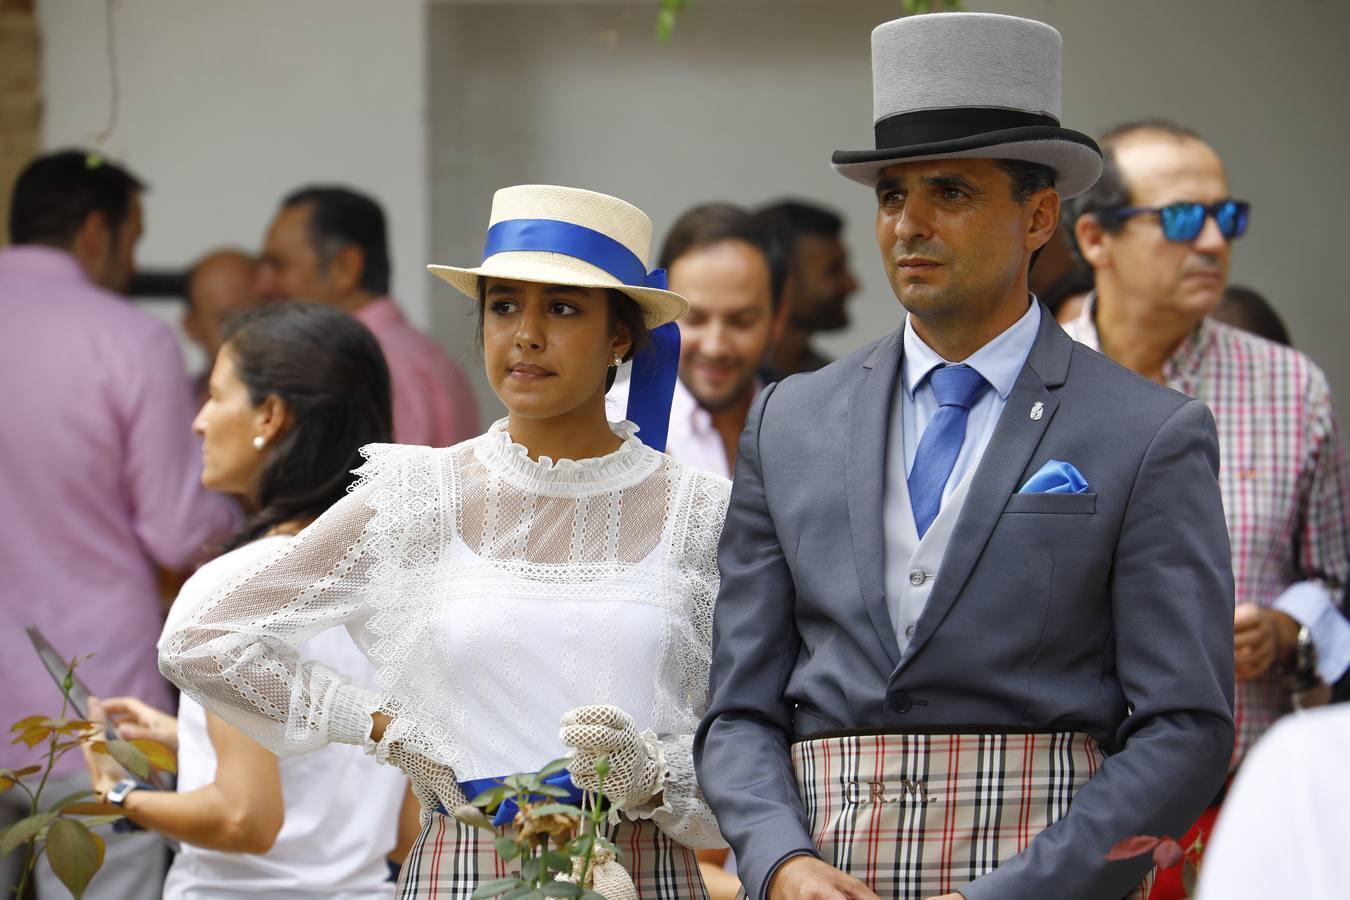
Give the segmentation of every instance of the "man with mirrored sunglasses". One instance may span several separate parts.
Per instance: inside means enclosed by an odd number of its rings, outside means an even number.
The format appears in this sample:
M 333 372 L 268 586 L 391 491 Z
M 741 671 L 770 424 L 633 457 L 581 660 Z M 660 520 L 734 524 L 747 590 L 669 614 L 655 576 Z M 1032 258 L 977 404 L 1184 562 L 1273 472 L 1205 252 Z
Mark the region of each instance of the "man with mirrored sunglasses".
M 1333 684 L 1350 669 L 1350 626 L 1338 611 L 1350 564 L 1347 495 L 1350 483 L 1327 380 L 1321 370 L 1300 353 L 1210 319 L 1226 288 L 1232 241 L 1245 233 L 1250 206 L 1231 197 L 1223 165 L 1216 152 L 1193 131 L 1164 121 L 1120 125 L 1100 138 L 1106 165 L 1097 186 L 1065 208 L 1061 226 L 1074 237 L 1079 254 L 1094 270 L 1096 287 L 1078 318 L 1064 327 L 1071 336 L 1137 372 L 1205 402 L 1215 414 L 1221 453 L 1220 483 L 1229 527 L 1236 588 L 1234 639 L 1237 682 L 1235 769 L 1254 742 L 1318 684 Z M 1161 873 L 1152 895 L 1153 900 L 1182 896 L 1178 869 Z M 1182 844 L 1212 827 L 1221 796 Z

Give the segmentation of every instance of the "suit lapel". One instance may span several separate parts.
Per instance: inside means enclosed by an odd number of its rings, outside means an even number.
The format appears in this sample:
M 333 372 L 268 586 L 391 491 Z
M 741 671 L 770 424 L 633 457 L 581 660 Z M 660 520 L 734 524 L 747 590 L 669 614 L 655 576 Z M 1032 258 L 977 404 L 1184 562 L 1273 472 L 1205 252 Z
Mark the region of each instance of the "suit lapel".
M 1053 418 L 1058 404 L 1051 390 L 1065 383 L 1073 343 L 1043 305 L 1040 328 L 1035 344 L 1013 388 L 976 471 L 925 608 L 916 625 L 916 632 L 892 678 L 917 654 L 936 631 L 969 578 L 1011 495 L 1020 489 L 1022 475 Z M 1037 415 L 1033 413 L 1037 403 L 1042 405 Z
M 846 425 L 845 477 L 853 552 L 863 604 L 893 669 L 900 660 L 899 647 L 888 611 L 884 588 L 884 553 L 883 500 L 891 404 L 899 370 L 901 330 L 879 343 L 850 388 Z

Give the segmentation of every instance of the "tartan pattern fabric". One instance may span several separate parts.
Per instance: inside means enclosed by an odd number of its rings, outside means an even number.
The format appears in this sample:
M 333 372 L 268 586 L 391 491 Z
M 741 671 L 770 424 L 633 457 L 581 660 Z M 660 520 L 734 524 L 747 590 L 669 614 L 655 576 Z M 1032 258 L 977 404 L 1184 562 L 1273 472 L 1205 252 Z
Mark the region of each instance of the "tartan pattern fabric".
M 505 864 L 495 851 L 491 834 L 435 812 L 427 820 L 400 873 L 396 900 L 467 900 L 479 885 L 520 871 L 518 863 Z M 622 866 L 631 874 L 641 900 L 708 900 L 694 851 L 672 840 L 648 819 L 633 821 L 625 818 L 610 828 L 607 837 L 620 849 Z
M 955 891 L 1026 848 L 1038 833 L 1067 814 L 1073 796 L 1095 773 L 1106 756 L 1095 739 L 1080 732 L 1027 734 L 871 734 L 803 741 L 791 745 L 791 757 L 812 838 L 824 861 L 862 881 L 885 900 L 921 900 Z M 1152 872 L 1130 898 L 1144 898 L 1152 879 Z
M 1231 542 L 1236 602 L 1271 607 L 1286 587 L 1313 578 L 1325 582 L 1338 602 L 1350 571 L 1350 525 L 1347 521 L 1350 476 L 1325 374 L 1303 354 L 1206 318 L 1163 365 L 1167 385 L 1206 404 L 1215 417 L 1220 445 L 1220 484 Z M 1233 767 L 1280 716 L 1292 711 L 1291 694 L 1274 670 L 1260 678 L 1237 682 L 1235 717 L 1237 732 Z M 1064 327 L 1072 338 L 1100 352 L 1100 339 L 1093 320 L 1094 297 L 1089 299 L 1079 317 Z

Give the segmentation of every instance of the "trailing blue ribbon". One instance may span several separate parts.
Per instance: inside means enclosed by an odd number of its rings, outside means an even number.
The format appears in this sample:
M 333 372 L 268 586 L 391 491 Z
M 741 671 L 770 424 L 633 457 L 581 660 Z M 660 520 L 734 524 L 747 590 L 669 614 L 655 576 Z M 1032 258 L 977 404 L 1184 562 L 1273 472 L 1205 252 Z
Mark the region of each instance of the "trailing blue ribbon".
M 594 265 L 628 286 L 667 290 L 668 284 L 665 270 L 658 269 L 648 273 L 641 259 L 626 246 L 601 232 L 569 222 L 544 219 L 516 219 L 499 222 L 488 230 L 483 253 L 483 261 L 498 253 L 525 251 L 563 254 Z M 633 358 L 626 417 L 639 427 L 638 437 L 648 446 L 664 452 L 668 436 L 670 413 L 679 360 L 679 329 L 672 322 L 650 331 L 648 342 Z
M 544 779 L 543 783 L 564 789 L 568 792 L 567 797 L 531 798 L 531 800 L 544 799 L 554 802 L 569 804 L 580 807 L 583 801 L 583 791 L 572 782 L 569 771 L 564 770 Z M 486 777 L 459 783 L 465 797 L 471 801 L 483 792 L 502 785 L 502 777 Z M 514 821 L 519 809 L 514 799 L 507 799 L 500 804 L 492 820 L 494 826 L 501 827 Z
M 648 342 L 635 355 L 632 362 L 626 417 L 639 427 L 638 437 L 648 446 L 658 451 L 664 451 L 668 435 L 674 388 L 677 377 L 680 352 L 680 332 L 676 323 L 667 323 L 649 332 Z

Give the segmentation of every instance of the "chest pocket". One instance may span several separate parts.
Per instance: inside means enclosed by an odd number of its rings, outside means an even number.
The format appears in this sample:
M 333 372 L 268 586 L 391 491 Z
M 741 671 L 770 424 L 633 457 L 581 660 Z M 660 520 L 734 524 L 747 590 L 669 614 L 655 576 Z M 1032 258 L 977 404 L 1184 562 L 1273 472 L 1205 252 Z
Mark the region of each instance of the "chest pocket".
M 1090 515 L 1095 513 L 1097 496 L 1095 492 L 1078 494 L 1056 493 L 1019 493 L 1011 496 L 1004 509 L 1004 514 L 1039 514 Z

